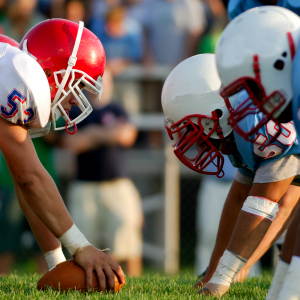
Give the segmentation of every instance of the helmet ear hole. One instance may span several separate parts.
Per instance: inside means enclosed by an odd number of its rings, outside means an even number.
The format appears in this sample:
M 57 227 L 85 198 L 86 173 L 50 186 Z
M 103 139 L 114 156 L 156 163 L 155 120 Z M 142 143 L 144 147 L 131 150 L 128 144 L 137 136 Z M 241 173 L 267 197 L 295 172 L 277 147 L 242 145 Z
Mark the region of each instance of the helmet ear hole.
M 283 61 L 279 59 L 280 60 L 277 60 L 274 64 L 274 68 L 278 70 L 283 70 L 284 66 L 284 62 Z
M 53 73 L 51 69 L 47 68 L 45 69 L 44 70 L 45 75 L 46 73 L 47 78 L 52 76 L 52 72 Z
M 219 119 L 220 118 L 223 116 L 223 113 L 221 109 L 216 109 L 215 111 Z

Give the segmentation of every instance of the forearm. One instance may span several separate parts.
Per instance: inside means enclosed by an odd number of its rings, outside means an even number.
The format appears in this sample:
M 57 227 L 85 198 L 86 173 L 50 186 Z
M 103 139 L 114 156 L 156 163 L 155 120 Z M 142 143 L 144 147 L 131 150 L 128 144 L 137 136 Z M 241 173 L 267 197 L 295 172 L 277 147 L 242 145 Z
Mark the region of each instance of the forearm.
M 33 210 L 30 207 L 25 200 L 18 186 L 15 183 L 15 189 L 18 199 L 21 208 L 28 222 L 37 242 L 43 254 L 49 251 L 51 251 L 61 246 L 60 242 L 43 223 L 37 216 Z
M 200 292 L 211 296 L 211 294 L 221 296 L 225 294 L 228 290 L 235 277 L 260 244 L 275 218 L 278 211 L 278 201 L 283 197 L 290 185 L 292 177 L 281 181 L 269 183 L 257 183 L 253 184 L 248 196 L 244 202 L 233 231 L 228 246 L 220 260 L 214 274 L 205 284 Z
M 220 259 L 227 247 L 229 242 L 243 203 L 246 198 L 251 186 L 244 185 L 234 180 L 234 181 L 227 197 L 224 205 L 219 225 L 215 246 L 210 260 L 208 269 L 207 273 L 208 277 L 212 276 L 217 266 Z
M 20 196 L 22 208 L 27 217 L 31 218 L 31 226 L 33 226 L 34 233 L 38 241 L 42 240 L 42 235 L 40 232 L 39 226 L 44 229 L 44 233 L 47 233 L 46 227 L 55 237 L 59 237 L 72 226 L 73 222 L 68 212 L 56 186 L 53 180 L 46 170 L 43 167 L 36 170 L 38 172 L 31 172 L 29 176 L 24 175 L 25 180 L 20 178 L 19 180 L 15 179 L 15 184 L 17 187 L 17 191 L 23 195 L 24 202 Z M 39 223 L 41 222 L 46 226 L 44 227 Z M 48 232 L 49 237 L 52 235 Z

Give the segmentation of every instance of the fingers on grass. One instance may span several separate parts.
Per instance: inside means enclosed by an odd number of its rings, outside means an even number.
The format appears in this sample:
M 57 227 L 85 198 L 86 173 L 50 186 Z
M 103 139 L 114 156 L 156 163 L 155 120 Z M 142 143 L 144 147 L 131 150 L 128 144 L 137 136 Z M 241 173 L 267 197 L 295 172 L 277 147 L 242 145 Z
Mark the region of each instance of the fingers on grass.
M 121 267 L 119 265 L 118 267 L 115 271 L 114 269 L 114 272 L 117 277 L 120 284 L 125 284 L 126 280 L 125 275 Z

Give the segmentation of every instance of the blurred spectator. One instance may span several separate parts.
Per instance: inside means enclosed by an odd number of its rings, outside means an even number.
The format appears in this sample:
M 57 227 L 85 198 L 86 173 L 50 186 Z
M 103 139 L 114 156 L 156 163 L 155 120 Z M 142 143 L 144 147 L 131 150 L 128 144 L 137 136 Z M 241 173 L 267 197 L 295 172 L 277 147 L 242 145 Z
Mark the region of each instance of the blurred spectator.
M 2 23 L 0 24 L 2 31 L 2 33 L 14 39 L 19 42 L 20 42 L 26 32 L 32 27 L 38 23 L 46 19 L 45 16 L 40 13 L 36 10 L 37 0 L 12 0 L 8 1 L 7 8 L 7 15 L 0 22 Z
M 64 18 L 65 16 L 65 0 L 36 0 L 38 1 L 37 8 L 39 12 L 40 12 L 48 18 Z
M 159 64 L 164 64 L 174 66 L 186 58 L 196 53 L 196 46 L 200 36 L 204 32 L 206 24 L 206 19 L 202 1 L 198 0 L 154 0 L 145 2 L 143 20 L 141 20 L 146 32 L 145 61 L 146 65 Z
M 113 8 L 120 6 L 122 4 L 122 0 L 92 0 L 91 3 L 91 9 L 92 19 L 93 19 L 103 25 L 104 23 L 105 17 L 108 11 Z
M 219 0 L 204 0 L 203 3 L 205 8 L 205 12 L 207 20 L 207 24 L 206 29 L 204 33 L 199 40 L 197 48 L 197 54 L 204 53 L 214 53 L 216 44 L 221 33 L 229 21 L 227 14 L 226 8 L 224 5 L 223 1 Z
M 86 15 L 86 2 L 79 0 L 67 0 L 65 4 L 65 18 L 69 20 L 74 22 L 79 23 L 79 21 L 85 21 Z
M 120 74 L 126 67 L 132 63 L 141 61 L 142 55 L 142 31 L 138 24 L 132 20 L 129 24 L 126 14 L 126 9 L 122 6 L 119 6 L 112 8 L 106 13 L 104 26 L 102 28 L 101 23 L 93 22 L 90 28 L 98 37 L 102 43 L 106 53 L 107 65 L 112 71 L 114 75 Z
M 65 3 L 64 9 L 65 13 L 64 18 L 74 22 L 79 23 L 79 21 L 83 21 L 85 27 L 89 28 L 90 20 L 90 14 L 89 16 L 90 8 L 90 3 L 89 1 L 79 0 L 66 0 Z
M 67 200 L 69 211 L 74 221 L 90 242 L 99 248 L 108 247 L 112 250 L 111 255 L 117 262 L 121 263 L 125 262 L 125 269 L 130 276 L 140 276 L 142 271 L 142 228 L 143 216 L 140 196 L 132 181 L 127 177 L 126 156 L 125 148 L 132 147 L 138 134 L 136 128 L 128 122 L 128 117 L 123 108 L 116 104 L 110 103 L 113 90 L 113 78 L 110 70 L 106 69 L 103 78 L 104 90 L 99 104 L 95 99 L 90 99 L 94 109 L 92 113 L 78 125 L 78 130 L 74 139 L 67 134 L 62 138 L 63 146 L 77 154 L 77 173 L 76 180 L 70 184 Z
M 208 21 L 208 26 L 204 34 L 199 41 L 197 49 L 197 53 L 214 53 L 216 44 L 218 40 L 221 33 L 229 21 L 226 10 L 221 1 L 219 0 L 216 1 L 208 0 L 208 2 L 213 2 L 210 4 L 208 3 L 205 5 L 206 9 L 206 13 Z M 216 5 L 218 7 L 213 7 Z
M 127 10 L 127 15 L 131 18 L 136 21 L 140 24 L 142 23 L 144 16 L 143 18 L 145 11 L 145 6 L 147 2 L 152 1 L 150 0 L 123 0 L 123 3 Z
M 2 22 L 6 15 L 6 11 L 7 1 L 5 0 L 0 0 L 0 23 Z M 0 34 L 3 34 L 2 30 L 1 32 L 2 29 L 0 28 Z

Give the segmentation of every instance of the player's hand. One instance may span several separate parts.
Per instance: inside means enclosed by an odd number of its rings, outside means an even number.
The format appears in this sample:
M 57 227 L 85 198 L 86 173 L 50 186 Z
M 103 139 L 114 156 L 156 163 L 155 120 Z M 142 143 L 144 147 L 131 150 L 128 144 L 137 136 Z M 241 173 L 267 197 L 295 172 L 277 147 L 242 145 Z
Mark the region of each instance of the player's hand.
M 201 278 L 194 286 L 195 289 L 199 289 L 199 288 L 201 289 L 212 277 L 214 273 L 215 269 L 210 270 L 208 266 L 207 269 L 199 276 L 203 276 Z
M 226 294 L 230 287 L 230 284 L 229 286 L 225 285 L 212 283 L 208 282 L 203 287 L 198 293 L 198 294 L 205 295 L 211 295 L 219 297 L 224 296 L 222 295 Z
M 195 289 L 203 288 L 204 285 L 210 280 L 211 276 L 208 276 L 206 275 L 202 277 L 194 286 Z
M 249 268 L 245 268 L 243 267 L 237 274 L 233 280 L 233 283 L 237 283 L 238 282 L 242 283 L 246 278 L 247 277 L 249 272 Z
M 97 274 L 99 286 L 99 291 L 106 291 L 106 280 L 108 284 L 108 289 L 114 290 L 115 284 L 114 273 L 118 279 L 120 284 L 125 283 L 125 275 L 121 267 L 106 254 L 102 252 L 102 251 L 91 245 L 83 248 L 84 249 L 73 256 L 76 263 L 80 265 L 86 272 L 86 286 L 91 288 L 92 284 L 92 272 L 95 270 Z

